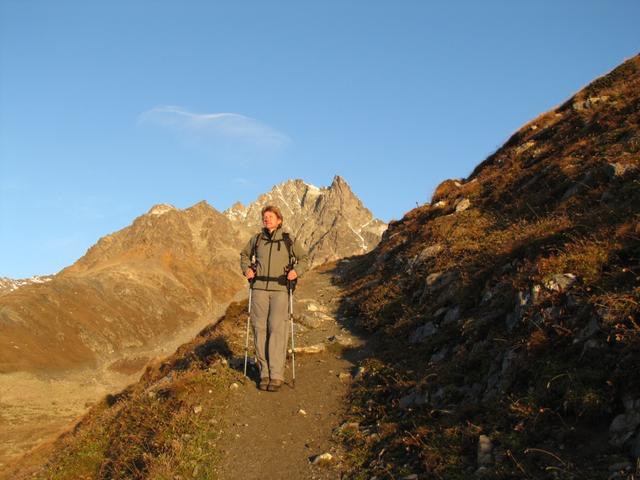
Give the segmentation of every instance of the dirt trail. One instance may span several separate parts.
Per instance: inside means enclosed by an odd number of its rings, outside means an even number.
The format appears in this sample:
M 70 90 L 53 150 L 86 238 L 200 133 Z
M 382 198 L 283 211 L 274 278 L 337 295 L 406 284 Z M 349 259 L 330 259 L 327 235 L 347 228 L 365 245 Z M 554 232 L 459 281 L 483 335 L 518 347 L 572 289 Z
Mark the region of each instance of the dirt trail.
M 327 479 L 340 478 L 336 468 L 340 454 L 338 446 L 331 441 L 332 432 L 339 424 L 345 394 L 355 367 L 353 362 L 362 348 L 363 342 L 342 328 L 336 320 L 336 311 L 340 298 L 340 290 L 331 283 L 331 272 L 314 270 L 305 276 L 295 294 L 294 312 L 299 316 L 306 316 L 301 321 L 303 325 L 296 335 L 296 347 L 324 345 L 325 352 L 310 354 L 296 353 L 296 388 L 291 387 L 291 361 L 287 362 L 287 384 L 278 392 L 263 392 L 256 388 L 257 375 L 254 370 L 250 379 L 235 392 L 224 419 L 225 429 L 218 447 L 222 453 L 219 475 L 222 480 L 296 478 Z M 329 452 L 334 459 L 323 467 L 311 463 L 316 456 Z

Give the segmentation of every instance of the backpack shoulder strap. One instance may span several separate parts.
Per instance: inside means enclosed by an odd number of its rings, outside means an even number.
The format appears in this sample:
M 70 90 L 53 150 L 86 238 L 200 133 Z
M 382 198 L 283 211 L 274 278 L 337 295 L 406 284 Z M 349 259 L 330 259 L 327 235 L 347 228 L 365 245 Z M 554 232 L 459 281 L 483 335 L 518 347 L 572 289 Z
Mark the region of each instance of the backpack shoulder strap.
M 289 233 L 287 232 L 283 232 L 282 235 L 284 242 L 288 252 L 290 265 L 294 265 L 297 261 L 296 257 L 295 256 L 295 252 L 293 252 L 293 242 Z
M 251 253 L 251 257 L 250 260 L 252 264 L 255 264 L 257 260 L 257 249 L 260 238 L 262 234 L 261 232 L 254 237 L 253 242 Z

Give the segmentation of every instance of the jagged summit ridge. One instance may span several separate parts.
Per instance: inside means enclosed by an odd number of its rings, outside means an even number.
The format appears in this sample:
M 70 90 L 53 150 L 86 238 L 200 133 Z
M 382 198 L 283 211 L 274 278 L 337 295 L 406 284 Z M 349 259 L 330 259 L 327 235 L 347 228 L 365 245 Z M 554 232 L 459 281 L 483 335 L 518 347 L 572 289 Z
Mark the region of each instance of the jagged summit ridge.
M 159 204 L 155 205 L 149 210 L 147 214 L 150 215 L 161 215 L 167 212 L 173 210 L 177 210 L 175 209 L 177 208 L 172 205 L 162 203 L 164 204 Z
M 300 179 L 289 180 L 274 186 L 270 191 L 260 196 L 252 203 L 247 206 L 237 203 L 223 212 L 236 228 L 248 237 L 261 228 L 260 211 L 267 205 L 276 205 L 281 209 L 284 219 L 284 228 L 296 236 L 308 250 L 313 264 L 317 264 L 351 255 L 366 253 L 376 246 L 386 228 L 385 223 L 375 218 L 352 191 L 347 182 L 341 176 L 335 176 L 329 187 L 320 187 L 307 183 Z

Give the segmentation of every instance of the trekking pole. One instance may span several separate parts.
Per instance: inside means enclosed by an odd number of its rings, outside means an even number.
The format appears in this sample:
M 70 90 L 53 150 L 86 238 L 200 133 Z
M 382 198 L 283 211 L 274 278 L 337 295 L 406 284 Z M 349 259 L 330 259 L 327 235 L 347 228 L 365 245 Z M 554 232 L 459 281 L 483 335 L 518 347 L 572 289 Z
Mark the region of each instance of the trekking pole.
M 288 287 L 289 297 L 289 313 L 291 329 L 291 334 L 292 356 L 292 387 L 295 388 L 295 338 L 294 334 L 293 313 L 293 291 L 291 285 L 292 282 L 287 282 L 289 283 Z
M 245 352 L 244 361 L 244 376 L 247 377 L 247 363 L 248 355 L 249 335 L 249 331 L 250 317 L 251 311 L 253 283 L 253 278 L 249 282 L 249 296 L 247 317 L 246 328 Z

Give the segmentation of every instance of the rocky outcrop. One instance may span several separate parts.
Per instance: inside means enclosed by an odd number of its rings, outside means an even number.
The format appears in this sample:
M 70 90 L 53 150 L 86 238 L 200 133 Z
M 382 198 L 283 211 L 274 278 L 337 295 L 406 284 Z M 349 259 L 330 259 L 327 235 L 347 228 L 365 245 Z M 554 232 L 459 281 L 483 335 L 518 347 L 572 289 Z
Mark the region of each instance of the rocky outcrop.
M 237 203 L 224 212 L 243 238 L 248 238 L 261 228 L 261 209 L 267 205 L 277 205 L 284 215 L 284 225 L 309 251 L 311 263 L 315 265 L 352 255 L 366 253 L 377 245 L 386 227 L 386 223 L 374 218 L 372 214 L 355 195 L 345 180 L 337 175 L 329 187 L 321 188 L 306 183 L 301 180 L 291 180 L 273 187 L 271 191 L 261 196 L 254 202 L 247 206 Z

